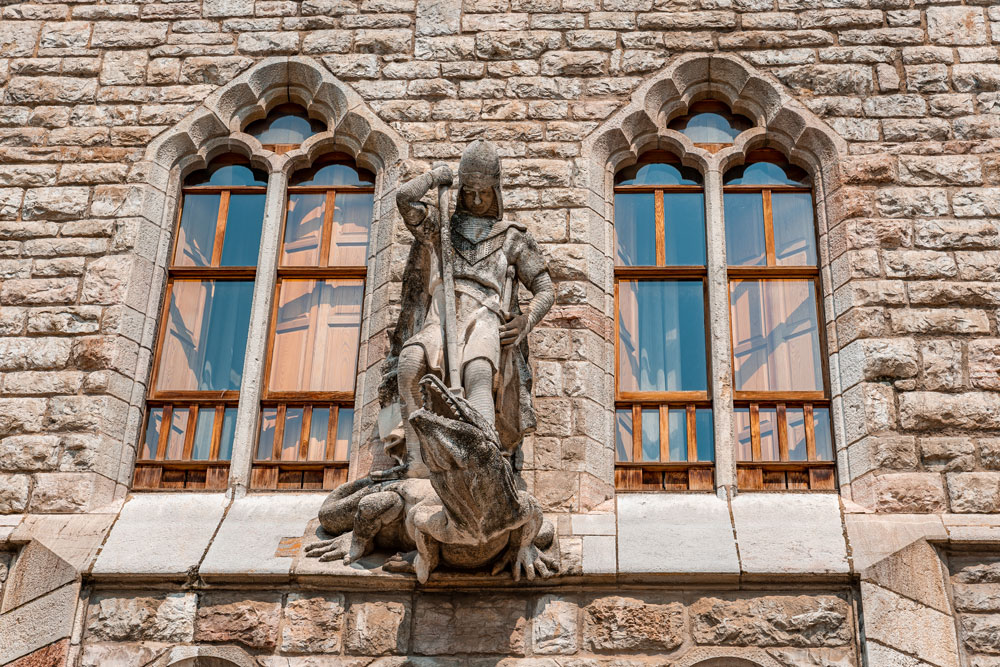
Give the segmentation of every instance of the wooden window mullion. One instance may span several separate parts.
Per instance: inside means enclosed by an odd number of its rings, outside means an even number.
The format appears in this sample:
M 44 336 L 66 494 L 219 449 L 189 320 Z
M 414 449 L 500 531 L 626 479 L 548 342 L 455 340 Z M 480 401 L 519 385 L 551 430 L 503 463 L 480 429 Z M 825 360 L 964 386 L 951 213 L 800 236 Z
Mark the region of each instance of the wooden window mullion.
M 696 407 L 692 404 L 688 404 L 686 408 L 687 452 L 687 459 L 690 463 L 698 461 L 697 448 Z
M 156 460 L 161 461 L 165 460 L 165 456 L 169 441 L 170 430 L 172 426 L 172 418 L 173 406 L 169 404 L 163 407 L 160 429 L 158 440 L 156 456 Z
M 669 430 L 669 409 L 667 405 L 659 405 L 659 458 L 660 462 L 670 462 Z
M 310 438 L 311 424 L 313 405 L 306 405 L 303 410 L 303 415 L 300 439 L 300 444 L 298 461 L 306 461 L 308 458 L 308 449 Z
M 216 267 L 220 266 L 226 228 L 231 193 L 227 190 L 221 193 L 212 254 L 211 261 L 211 266 Z
M 339 405 L 330 405 L 330 416 L 328 422 L 328 428 L 326 452 L 325 456 L 326 460 L 334 460 L 335 456 L 336 437 L 339 418 Z
M 803 419 L 805 431 L 807 454 L 807 460 L 812 461 L 817 461 L 815 437 L 813 407 L 810 403 L 803 406 Z
M 215 408 L 215 413 L 213 425 L 213 429 L 209 459 L 213 461 L 219 460 L 219 455 L 221 447 L 221 439 L 226 406 L 224 405 L 217 405 Z
M 762 461 L 759 410 L 758 404 L 754 403 L 749 406 L 750 418 L 752 461 Z
M 186 461 L 191 460 L 195 433 L 199 408 L 198 404 L 192 404 L 189 408 L 188 422 L 186 426 L 185 439 L 181 459 Z
M 765 237 L 766 263 L 769 268 L 777 265 L 776 259 L 773 224 L 773 216 L 771 194 L 770 190 L 766 189 L 762 191 L 763 205 L 764 231 Z
M 787 433 L 786 405 L 780 402 L 776 407 L 776 424 L 778 441 L 779 457 L 779 461 L 789 461 L 789 453 Z
M 657 266 L 661 267 L 665 267 L 665 222 L 664 199 L 664 194 L 663 190 L 659 189 L 655 191 L 654 198 L 656 241 L 656 258 Z
M 276 411 L 276 420 L 274 436 L 274 440 L 272 448 L 272 461 L 281 461 L 281 454 L 285 424 L 286 404 L 279 404 Z
M 642 412 L 640 404 L 632 404 L 633 429 L 632 436 L 633 440 L 632 445 L 633 446 L 632 459 L 635 462 L 641 462 L 643 458 L 642 455 L 642 434 L 641 430 Z
M 333 219 L 335 202 L 335 190 L 329 190 L 326 194 L 325 206 L 321 236 L 320 241 L 320 250 L 319 267 L 328 267 L 330 259 L 330 247 L 332 240 Z

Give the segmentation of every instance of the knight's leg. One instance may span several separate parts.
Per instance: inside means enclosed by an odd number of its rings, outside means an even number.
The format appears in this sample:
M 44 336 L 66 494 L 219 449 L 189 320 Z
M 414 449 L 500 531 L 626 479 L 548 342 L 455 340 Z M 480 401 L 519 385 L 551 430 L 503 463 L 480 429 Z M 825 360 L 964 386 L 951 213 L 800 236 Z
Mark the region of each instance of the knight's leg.
M 481 357 L 470 361 L 464 366 L 463 383 L 466 393 L 466 398 L 472 405 L 492 426 L 495 422 L 495 409 L 493 393 L 493 367 L 489 360 Z
M 349 563 L 362 557 L 371 552 L 376 535 L 389 523 L 400 518 L 403 510 L 404 504 L 402 499 L 396 492 L 384 491 L 365 496 L 359 504 L 354 521 L 353 538 L 349 554 L 345 559 L 345 563 Z
M 420 453 L 420 444 L 415 430 L 409 420 L 409 416 L 421 407 L 421 396 L 419 381 L 427 370 L 423 348 L 418 345 L 411 345 L 403 348 L 398 359 L 397 381 L 401 400 L 401 413 L 405 436 L 410 476 L 419 468 L 423 468 L 423 463 Z

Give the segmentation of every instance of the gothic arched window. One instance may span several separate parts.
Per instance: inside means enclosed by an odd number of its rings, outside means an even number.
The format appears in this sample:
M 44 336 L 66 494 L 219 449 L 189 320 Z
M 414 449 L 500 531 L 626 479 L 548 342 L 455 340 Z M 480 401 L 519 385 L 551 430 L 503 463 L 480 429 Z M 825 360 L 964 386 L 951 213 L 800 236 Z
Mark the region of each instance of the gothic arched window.
M 658 151 L 641 154 L 637 163 L 619 170 L 614 181 L 616 363 L 615 408 L 616 487 L 627 490 L 713 490 L 715 456 L 734 464 L 739 489 L 835 489 L 834 455 L 813 201 L 810 177 L 774 149 L 757 149 L 742 156 L 742 163 L 708 179 L 669 153 Z M 754 124 L 719 102 L 709 100 L 692 104 L 687 114 L 670 122 L 669 129 L 684 135 L 700 148 L 706 165 L 733 159 L 720 153 Z M 708 368 L 732 365 L 732 402 L 712 388 Z M 724 419 L 725 440 L 715 435 L 714 415 Z M 715 300 L 714 317 L 707 317 L 706 304 Z M 729 328 L 726 332 L 724 305 L 729 304 Z M 715 248 L 706 243 L 706 229 L 716 241 Z M 730 442 L 729 427 L 735 430 L 735 442 Z
M 185 178 L 167 274 L 167 284 L 134 479 L 134 489 L 225 489 L 229 483 L 231 462 L 241 461 L 241 473 L 252 488 L 329 489 L 345 481 L 353 431 L 355 386 L 375 178 L 344 153 L 324 156 L 269 189 L 269 176 L 240 155 L 225 155 Z M 289 115 L 271 114 L 261 136 L 300 140 L 288 132 L 305 132 L 309 125 L 278 122 Z M 264 382 L 243 383 L 250 359 L 263 359 Z M 266 204 L 269 192 L 285 201 L 280 221 Z M 262 307 L 271 316 L 253 329 L 251 312 Z M 261 248 L 277 248 L 276 256 L 261 255 Z M 258 264 L 268 269 L 258 276 Z
M 615 283 L 616 331 L 615 436 L 618 487 L 713 489 L 714 443 L 707 366 L 705 326 L 706 268 L 705 205 L 700 174 L 683 166 L 670 153 L 646 153 L 638 163 L 619 172 L 615 180 Z
M 229 155 L 215 159 L 205 170 L 195 172 L 185 179 L 176 233 L 168 267 L 167 285 L 148 396 L 146 424 L 137 457 L 135 484 L 136 488 L 226 488 L 233 441 L 263 220 L 267 175 L 253 168 L 241 156 Z

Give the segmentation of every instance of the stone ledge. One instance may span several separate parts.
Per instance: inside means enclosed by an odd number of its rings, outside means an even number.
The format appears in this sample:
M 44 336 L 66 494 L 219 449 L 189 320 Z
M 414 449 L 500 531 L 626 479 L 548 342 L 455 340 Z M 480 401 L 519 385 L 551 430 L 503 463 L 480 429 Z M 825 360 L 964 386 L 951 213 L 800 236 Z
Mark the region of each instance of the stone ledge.
M 151 575 L 186 576 L 189 570 L 199 565 L 223 516 L 229 502 L 223 494 L 171 493 L 135 494 L 125 503 L 102 548 L 92 569 L 93 575 Z

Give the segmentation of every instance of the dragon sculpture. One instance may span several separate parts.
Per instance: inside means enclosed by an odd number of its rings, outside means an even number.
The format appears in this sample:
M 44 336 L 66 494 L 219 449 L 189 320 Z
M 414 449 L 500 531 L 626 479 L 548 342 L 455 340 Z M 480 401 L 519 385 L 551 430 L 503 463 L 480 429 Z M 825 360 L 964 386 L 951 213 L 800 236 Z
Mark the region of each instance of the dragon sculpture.
M 456 569 L 477 569 L 492 565 L 493 575 L 509 567 L 516 582 L 523 572 L 528 579 L 550 576 L 558 570 L 556 557 L 545 551 L 554 547 L 555 528 L 544 517 L 535 499 L 519 487 L 509 459 L 503 455 L 497 432 L 464 398 L 451 393 L 437 376 L 427 374 L 421 381 L 424 406 L 409 417 L 421 440 L 423 454 L 430 472 L 430 480 L 417 478 L 382 480 L 366 477 L 334 489 L 318 512 L 322 528 L 336 537 L 307 546 L 307 555 L 325 560 L 343 558 L 345 563 L 356 561 L 377 548 L 417 552 L 412 560 L 400 552 L 386 563 L 387 570 L 414 571 L 422 584 L 441 563 Z

